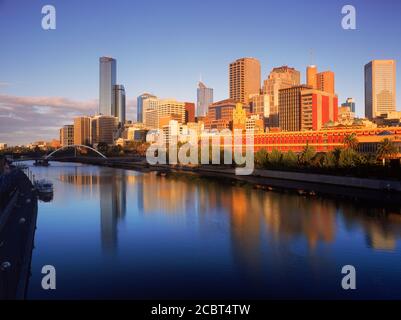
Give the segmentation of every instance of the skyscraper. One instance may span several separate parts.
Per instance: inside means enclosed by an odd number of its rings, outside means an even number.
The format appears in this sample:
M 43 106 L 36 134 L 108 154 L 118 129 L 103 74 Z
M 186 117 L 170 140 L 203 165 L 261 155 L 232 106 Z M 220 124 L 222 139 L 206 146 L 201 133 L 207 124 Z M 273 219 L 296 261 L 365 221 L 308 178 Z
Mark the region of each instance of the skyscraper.
M 87 116 L 82 116 L 74 118 L 74 144 L 77 144 L 86 145 L 91 143 L 91 118 Z
M 279 124 L 280 128 L 284 131 L 301 131 L 302 111 L 302 92 L 305 90 L 311 89 L 311 87 L 306 85 L 302 85 L 296 86 L 279 90 Z
M 148 99 L 149 98 L 157 98 L 157 97 L 151 94 L 147 93 L 144 93 L 137 97 L 137 122 L 143 122 L 145 121 L 144 116 L 144 108 L 143 104 L 144 100 Z
M 268 122 L 269 127 L 279 127 L 279 90 L 282 89 L 289 88 L 293 86 L 300 86 L 300 72 L 293 68 L 286 66 L 279 67 L 273 68 L 268 77 L 264 82 L 263 88 L 263 92 L 268 95 L 268 104 L 265 109 L 267 109 L 269 114 L 267 116 L 269 117 Z
M 316 83 L 317 90 L 332 94 L 335 94 L 335 87 L 334 72 L 330 71 L 325 71 L 316 74 L 316 79 L 317 85 Z
M 242 103 L 248 104 L 250 95 L 260 93 L 261 77 L 261 68 L 260 63 L 257 59 L 253 58 L 241 58 L 229 64 L 229 92 L 230 98 Z
M 396 110 L 396 60 L 373 60 L 364 66 L 365 79 L 365 116 L 370 119 L 380 116 L 382 114 Z
M 118 118 L 119 123 L 123 126 L 124 126 L 126 119 L 126 102 L 125 89 L 123 85 L 116 85 L 114 86 L 115 104 L 115 109 L 114 116 Z
M 208 111 L 209 106 L 213 103 L 213 90 L 212 88 L 208 88 L 203 82 L 199 81 L 197 91 L 197 97 L 196 116 L 199 117 L 205 117 Z
M 311 65 L 307 67 L 306 74 L 306 81 L 307 85 L 314 89 L 332 94 L 335 94 L 335 77 L 334 72 L 330 71 L 326 71 L 318 73 L 317 67 L 315 65 Z
M 307 85 L 315 89 L 317 88 L 317 82 L 316 78 L 317 72 L 317 67 L 314 65 L 309 65 L 308 67 L 307 65 L 306 81 Z
M 110 57 L 100 57 L 99 62 L 99 114 L 111 116 L 111 115 L 115 116 L 115 95 L 114 86 L 116 83 L 116 60 Z
M 118 126 L 118 118 L 111 116 L 99 115 L 91 118 L 91 130 L 92 144 L 102 143 L 106 143 L 110 145 L 114 143 L 115 134 L 117 130 Z

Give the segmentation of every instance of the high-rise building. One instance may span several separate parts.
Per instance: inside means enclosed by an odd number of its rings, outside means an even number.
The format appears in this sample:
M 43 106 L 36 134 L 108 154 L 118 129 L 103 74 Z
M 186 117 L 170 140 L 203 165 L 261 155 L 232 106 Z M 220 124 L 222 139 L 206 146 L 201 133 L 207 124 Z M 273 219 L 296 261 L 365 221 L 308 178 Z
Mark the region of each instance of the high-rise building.
M 126 100 L 125 89 L 123 85 L 116 85 L 114 86 L 115 104 L 115 109 L 114 116 L 118 118 L 119 122 L 123 127 L 126 121 Z
M 365 65 L 364 71 L 365 75 L 365 116 L 370 119 L 378 117 L 382 114 L 393 111 L 396 111 L 396 60 L 373 60 Z
M 261 68 L 260 63 L 257 59 L 253 58 L 241 58 L 229 64 L 229 94 L 230 98 L 245 104 L 248 104 L 250 95 L 260 93 L 261 77 Z
M 60 143 L 62 147 L 66 146 L 75 144 L 74 143 L 74 125 L 64 125 L 60 130 Z
M 190 102 L 185 102 L 184 106 L 185 110 L 185 123 L 191 122 L 195 122 L 195 104 Z
M 144 100 L 151 98 L 152 98 L 156 99 L 157 97 L 151 94 L 147 93 L 144 93 L 137 97 L 137 122 L 144 122 Z
M 301 129 L 302 104 L 301 95 L 302 91 L 307 90 L 312 88 L 304 84 L 299 86 L 296 86 L 279 90 L 279 127 L 284 131 L 300 131 Z
M 342 103 L 341 107 L 349 107 L 350 111 L 350 112 L 355 113 L 355 103 L 353 98 L 347 98 L 345 103 Z
M 185 103 L 176 101 L 177 100 L 171 99 L 163 99 L 159 101 L 158 110 L 158 114 L 159 118 L 166 116 L 172 116 L 177 119 L 180 124 L 186 123 L 185 122 Z
M 309 65 L 308 67 L 307 65 L 306 78 L 306 84 L 312 88 L 317 89 L 317 78 L 316 80 L 317 72 L 317 67 L 314 65 Z
M 317 67 L 314 65 L 309 65 L 311 66 L 307 66 L 306 75 L 306 84 L 312 88 L 317 90 L 326 92 L 331 94 L 335 94 L 335 77 L 334 72 L 330 71 L 326 71 L 318 73 Z
M 118 118 L 111 116 L 99 115 L 91 118 L 91 131 L 92 143 L 95 144 L 101 143 L 105 143 L 110 145 L 114 143 L 115 138 L 115 134 L 117 130 L 118 126 Z
M 289 88 L 293 86 L 300 86 L 300 72 L 293 68 L 286 66 L 279 67 L 273 68 L 268 77 L 264 82 L 263 87 L 263 92 L 268 95 L 268 100 L 266 106 L 267 111 L 268 109 L 268 119 L 267 123 L 269 127 L 279 127 L 279 90 L 282 89 Z
M 116 60 L 110 57 L 100 57 L 99 62 L 99 114 L 110 116 L 115 116 L 115 95 L 114 86 L 116 83 Z
M 306 90 L 301 90 L 301 124 L 300 129 L 301 131 L 310 130 L 320 130 L 326 123 L 331 122 L 336 122 L 338 119 L 338 97 L 334 94 L 314 89 L 310 89 Z
M 199 117 L 205 117 L 208 111 L 209 106 L 213 103 L 213 90 L 212 88 L 208 88 L 203 82 L 199 81 L 197 91 L 197 95 L 196 116 Z
M 316 74 L 316 82 L 317 82 L 316 86 L 317 90 L 326 92 L 332 94 L 336 93 L 335 92 L 335 79 L 334 72 L 330 71 L 325 71 Z
M 81 116 L 74 118 L 74 144 L 78 144 L 85 145 L 91 144 L 91 118 L 87 116 Z

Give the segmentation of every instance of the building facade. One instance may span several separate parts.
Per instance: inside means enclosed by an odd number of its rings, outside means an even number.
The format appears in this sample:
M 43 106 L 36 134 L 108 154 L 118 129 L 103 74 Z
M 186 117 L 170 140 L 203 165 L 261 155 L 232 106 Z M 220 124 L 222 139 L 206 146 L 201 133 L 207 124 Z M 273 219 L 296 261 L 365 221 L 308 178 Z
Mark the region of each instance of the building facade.
M 74 132 L 74 144 L 88 145 L 91 144 L 91 118 L 87 116 L 82 116 L 74 118 L 74 126 L 73 124 Z
M 99 115 L 91 118 L 91 130 L 92 144 L 105 143 L 109 145 L 113 145 L 116 137 L 115 134 L 118 128 L 118 118 L 111 116 Z
M 354 99 L 352 98 L 347 98 L 345 103 L 342 103 L 341 106 L 344 107 L 349 107 L 351 112 L 355 113 L 356 108 Z
M 376 118 L 385 113 L 393 111 L 396 111 L 396 64 L 395 60 L 374 60 L 365 65 L 364 69 L 365 79 L 365 116 L 370 119 Z
M 320 130 L 323 126 L 325 124 L 330 121 L 332 122 L 336 122 L 338 118 L 338 98 L 336 95 L 326 92 L 313 89 L 306 90 L 301 90 L 301 125 L 300 130 Z
M 293 68 L 286 66 L 279 67 L 273 68 L 268 77 L 264 82 L 263 87 L 263 93 L 268 95 L 268 99 L 265 104 L 266 112 L 264 113 L 264 117 L 268 117 L 267 125 L 270 127 L 279 127 L 279 90 L 282 89 L 289 88 L 293 86 L 300 86 L 300 72 Z
M 185 123 L 191 122 L 195 122 L 195 103 L 187 102 L 186 101 L 184 105 L 185 111 Z
M 208 111 L 209 107 L 213 102 L 213 90 L 212 88 L 208 88 L 204 83 L 200 81 L 198 84 L 197 93 L 196 115 L 196 117 L 205 117 Z
M 114 88 L 115 94 L 114 92 L 115 98 L 115 110 L 113 114 L 114 116 L 118 118 L 119 123 L 120 123 L 123 127 L 126 121 L 126 100 L 125 89 L 123 85 L 115 85 Z
M 100 57 L 99 62 L 99 114 L 105 115 L 109 116 L 114 115 L 115 109 L 115 94 L 114 87 L 116 83 L 116 60 L 110 57 Z
M 143 93 L 143 94 L 137 97 L 137 122 L 144 122 L 144 100 L 151 98 L 157 99 L 157 97 L 151 94 L 147 93 Z
M 284 131 L 301 131 L 302 102 L 302 98 L 301 93 L 305 90 L 311 89 L 311 87 L 305 85 L 301 85 L 279 90 L 279 127 Z
M 74 125 L 64 125 L 60 130 L 60 143 L 62 147 L 75 144 L 74 143 Z
M 253 94 L 260 94 L 261 76 L 261 68 L 260 63 L 257 59 L 253 58 L 241 58 L 229 64 L 229 95 L 230 99 L 233 99 L 244 104 L 249 104 L 249 96 Z

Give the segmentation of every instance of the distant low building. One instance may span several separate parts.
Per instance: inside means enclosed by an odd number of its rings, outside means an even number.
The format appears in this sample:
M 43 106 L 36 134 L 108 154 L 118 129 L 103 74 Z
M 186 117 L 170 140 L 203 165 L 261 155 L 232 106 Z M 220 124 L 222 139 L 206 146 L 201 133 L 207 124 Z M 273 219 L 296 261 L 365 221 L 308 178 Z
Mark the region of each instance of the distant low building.
M 0 150 L 3 150 L 7 148 L 7 144 L 5 143 L 0 143 Z

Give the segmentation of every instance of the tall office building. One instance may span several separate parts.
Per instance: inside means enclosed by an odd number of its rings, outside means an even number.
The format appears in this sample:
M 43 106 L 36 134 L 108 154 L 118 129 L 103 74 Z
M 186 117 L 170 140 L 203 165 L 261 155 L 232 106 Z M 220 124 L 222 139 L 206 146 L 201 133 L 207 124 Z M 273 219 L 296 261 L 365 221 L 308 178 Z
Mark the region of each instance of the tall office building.
M 316 79 L 317 85 L 316 83 L 317 90 L 332 94 L 335 94 L 335 87 L 334 72 L 330 71 L 325 71 L 316 74 Z
M 123 85 L 116 85 L 114 86 L 115 104 L 115 109 L 114 116 L 118 118 L 119 123 L 123 126 L 124 126 L 126 119 L 126 102 L 125 89 Z
M 151 94 L 147 93 L 144 93 L 137 97 L 137 122 L 143 122 L 145 121 L 144 116 L 144 106 L 143 104 L 144 100 L 148 99 L 149 98 L 157 98 L 157 97 Z
M 335 77 L 334 72 L 330 71 L 326 71 L 318 73 L 317 67 L 315 65 L 311 65 L 307 67 L 306 74 L 306 84 L 312 88 L 317 90 L 326 92 L 331 94 L 335 94 Z
M 74 125 L 64 125 L 60 130 L 60 143 L 62 147 L 75 144 L 74 143 Z
M 345 107 L 349 107 L 350 111 L 350 112 L 355 113 L 355 103 L 353 98 L 347 98 L 345 103 L 344 103 L 340 106 Z
M 279 124 L 280 128 L 284 131 L 301 131 L 302 109 L 302 104 L 301 95 L 302 91 L 307 90 L 312 88 L 304 84 L 299 86 L 296 86 L 279 90 Z
M 268 77 L 264 82 L 263 87 L 263 92 L 268 95 L 267 105 L 265 107 L 268 119 L 268 123 L 267 123 L 269 127 L 279 127 L 279 90 L 282 89 L 289 88 L 293 86 L 300 86 L 300 72 L 293 68 L 286 66 L 279 67 L 273 68 Z
M 203 82 L 199 81 L 197 91 L 197 95 L 196 116 L 199 117 L 205 117 L 208 111 L 209 107 L 213 102 L 213 90 L 212 88 L 208 88 Z
M 260 63 L 257 59 L 253 58 L 241 58 L 229 64 L 229 94 L 230 98 L 245 104 L 248 104 L 250 96 L 251 95 L 260 93 L 261 77 L 261 68 Z
M 74 144 L 76 144 L 87 145 L 91 143 L 91 118 L 87 116 L 81 116 L 74 118 Z
M 110 144 L 108 145 L 114 144 L 115 136 L 118 126 L 118 122 L 119 122 L 118 118 L 111 116 L 99 115 L 91 118 L 91 136 L 93 144 L 103 143 Z
M 116 83 L 116 60 L 110 57 L 100 57 L 99 62 L 99 114 L 110 116 L 115 116 L 115 95 L 114 86 Z
M 143 121 L 146 127 L 151 129 L 155 129 L 158 128 L 158 109 L 159 101 L 160 101 L 157 97 L 153 96 L 142 100 L 143 116 Z
M 308 67 L 307 65 L 306 77 L 306 81 L 307 85 L 314 89 L 317 89 L 317 82 L 316 78 L 317 74 L 317 67 L 314 65 L 309 65 Z
M 365 116 L 370 119 L 380 116 L 382 114 L 387 113 L 392 111 L 396 111 L 396 60 L 374 60 L 365 65 L 364 71 L 365 75 Z

